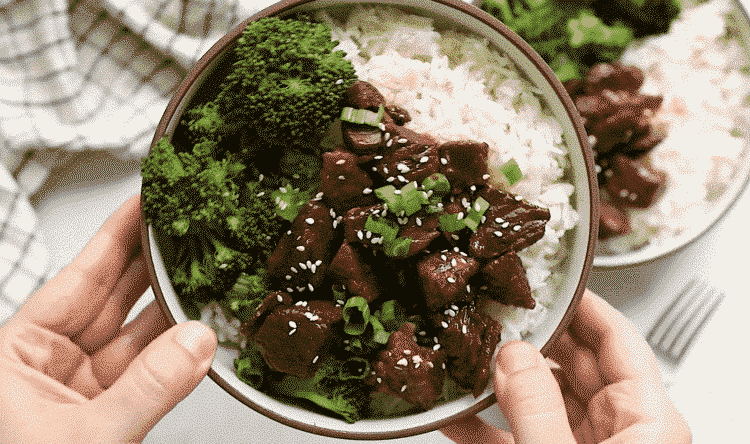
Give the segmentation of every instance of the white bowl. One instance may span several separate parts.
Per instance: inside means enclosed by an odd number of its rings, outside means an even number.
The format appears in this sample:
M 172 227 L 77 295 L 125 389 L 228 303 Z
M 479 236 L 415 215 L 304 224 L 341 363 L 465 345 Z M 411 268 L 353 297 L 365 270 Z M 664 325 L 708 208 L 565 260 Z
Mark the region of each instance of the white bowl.
M 550 345 L 565 329 L 582 294 L 592 265 L 598 225 L 598 191 L 592 158 L 588 150 L 583 149 L 586 137 L 572 102 L 562 86 L 549 68 L 529 46 L 499 22 L 479 9 L 457 0 L 338 1 L 327 0 L 298 0 L 281 2 L 257 14 L 236 27 L 208 51 L 180 85 L 163 116 L 154 137 L 154 143 L 166 134 L 172 134 L 184 109 L 216 67 L 220 65 L 227 48 L 237 39 L 248 22 L 266 16 L 285 16 L 295 12 L 308 11 L 324 8 L 336 8 L 340 12 L 359 4 L 385 4 L 402 7 L 411 12 L 433 18 L 438 27 L 456 27 L 485 38 L 494 46 L 511 57 L 528 78 L 544 95 L 548 106 L 561 124 L 570 150 L 570 179 L 577 189 L 571 200 L 581 219 L 577 226 L 567 234 L 570 254 L 562 263 L 564 280 L 559 287 L 558 299 L 543 322 L 524 339 L 546 353 Z M 315 434 L 352 439 L 378 439 L 402 437 L 432 431 L 462 416 L 479 412 L 495 402 L 491 384 L 478 399 L 468 395 L 425 412 L 392 419 L 363 420 L 350 424 L 337 419 L 285 404 L 243 383 L 235 376 L 233 364 L 237 351 L 220 346 L 208 375 L 234 397 L 260 413 L 285 424 Z M 168 319 L 175 323 L 186 322 L 188 317 L 181 308 L 166 271 L 152 228 L 144 223 L 142 229 L 144 251 L 148 257 L 154 292 Z

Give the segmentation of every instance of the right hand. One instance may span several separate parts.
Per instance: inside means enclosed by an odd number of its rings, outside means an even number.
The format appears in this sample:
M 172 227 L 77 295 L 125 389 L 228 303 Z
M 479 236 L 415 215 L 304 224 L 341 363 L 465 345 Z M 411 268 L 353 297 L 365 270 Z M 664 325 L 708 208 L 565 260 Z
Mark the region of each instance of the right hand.
M 686 444 L 692 441 L 688 425 L 671 401 L 661 380 L 656 360 L 651 349 L 632 323 L 623 315 L 598 296 L 586 290 L 570 325 L 551 349 L 549 357 L 560 364 L 561 369 L 554 374 L 538 350 L 526 342 L 514 341 L 503 346 L 497 356 L 494 385 L 499 406 L 510 425 L 511 431 L 500 430 L 475 417 L 465 418 L 442 429 L 446 436 L 458 443 L 533 443 L 537 444 L 594 443 Z

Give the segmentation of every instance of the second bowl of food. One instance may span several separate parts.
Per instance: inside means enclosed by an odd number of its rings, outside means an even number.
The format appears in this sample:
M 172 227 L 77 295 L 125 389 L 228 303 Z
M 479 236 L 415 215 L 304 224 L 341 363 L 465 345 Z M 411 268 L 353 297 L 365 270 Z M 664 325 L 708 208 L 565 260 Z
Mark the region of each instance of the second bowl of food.
M 213 327 L 222 343 L 208 375 L 238 400 L 277 421 L 312 433 L 345 438 L 395 438 L 434 430 L 461 416 L 478 412 L 493 403 L 491 361 L 502 342 L 526 339 L 544 352 L 568 324 L 591 268 L 596 239 L 598 189 L 593 160 L 585 146 L 586 136 L 572 102 L 547 65 L 521 39 L 484 12 L 459 1 L 295 1 L 280 2 L 245 21 L 216 44 L 183 82 L 160 123 L 149 156 L 143 161 L 143 237 L 156 297 L 172 323 L 196 318 Z

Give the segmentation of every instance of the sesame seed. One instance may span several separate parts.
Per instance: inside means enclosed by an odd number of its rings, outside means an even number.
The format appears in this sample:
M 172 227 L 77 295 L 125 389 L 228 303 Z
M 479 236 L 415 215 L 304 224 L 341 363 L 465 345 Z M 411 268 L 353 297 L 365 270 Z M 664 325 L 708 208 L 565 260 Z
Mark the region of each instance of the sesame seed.
M 301 246 L 298 246 L 296 247 L 298 251 L 305 251 L 305 247 L 300 245 Z
M 515 225 L 513 228 L 514 231 L 520 231 L 522 227 L 519 225 Z
M 317 260 L 315 263 L 316 266 L 320 266 L 322 264 L 322 260 Z
M 378 155 L 374 156 L 375 161 L 376 160 L 380 160 L 383 159 L 383 156 L 381 155 Z
M 487 180 L 491 177 L 490 174 L 484 174 L 482 177 L 483 180 Z
M 315 220 L 314 218 L 307 218 L 305 221 L 309 224 L 311 225 L 314 224 Z
M 347 178 L 343 175 L 339 175 L 341 176 L 338 176 L 338 179 L 343 181 L 344 180 Z
M 426 335 L 426 331 L 423 330 L 418 333 L 420 337 L 421 336 L 425 336 Z
M 360 230 L 358 230 L 357 233 L 357 237 L 361 240 L 365 239 L 364 238 L 364 235 L 362 231 Z
M 445 370 L 445 362 L 443 362 L 443 370 Z M 432 367 L 431 365 L 430 367 Z
M 516 197 L 515 195 L 515 200 L 518 201 L 524 200 L 523 199 L 523 197 L 519 195 L 517 195 Z
M 377 167 L 373 166 L 372 169 L 373 172 L 377 172 Z
M 369 188 L 366 188 L 363 190 L 363 194 L 371 194 L 373 190 Z
M 441 345 L 440 344 L 436 344 L 433 346 L 433 350 L 436 351 L 440 349 Z
M 439 338 L 435 336 L 434 338 L 433 336 L 433 339 L 435 343 L 439 343 Z
M 292 293 L 294 292 L 293 288 L 289 287 L 286 288 L 286 289 L 288 293 Z
M 291 229 L 290 231 L 289 229 L 286 233 L 287 235 L 291 235 L 292 233 Z
M 466 289 L 467 292 L 471 292 L 471 289 L 469 284 L 467 284 Z
M 341 159 L 336 162 L 337 165 L 342 165 L 346 163 L 346 160 L 345 159 Z
M 312 284 L 310 283 L 308 283 L 308 287 L 312 293 L 314 290 L 314 288 Z
M 297 328 L 297 325 L 295 321 L 289 321 L 288 323 L 289 327 L 293 328 Z
M 389 140 L 391 138 L 391 134 L 388 132 L 386 132 L 384 137 L 385 137 L 386 140 Z
M 441 325 L 443 328 L 448 328 L 448 323 L 444 321 L 443 322 L 442 320 Z
M 305 291 L 306 288 L 303 286 L 301 287 L 297 287 L 298 292 L 302 292 Z
M 404 144 L 408 142 L 408 139 L 404 138 L 400 138 L 398 141 L 399 143 Z
M 441 158 L 440 161 L 442 165 L 447 165 L 448 162 L 446 158 Z
M 283 193 L 287 193 L 287 189 L 284 187 L 280 187 L 279 190 Z
M 319 358 L 319 355 L 316 355 L 313 359 L 313 364 L 317 362 Z
M 340 85 L 344 83 L 343 79 L 338 79 L 335 83 L 336 85 Z
M 406 390 L 407 386 L 405 385 L 404 384 L 401 388 L 401 392 L 404 392 Z
M 389 139 L 386 143 L 387 148 L 388 147 L 391 147 L 393 142 L 393 139 Z
M 282 295 L 277 295 L 277 298 L 278 302 L 283 302 L 283 298 Z
M 454 234 L 453 235 L 452 233 L 451 238 L 455 240 L 459 240 L 461 238 L 458 235 Z
M 385 166 L 383 167 L 383 171 L 385 174 L 389 174 L 389 171 L 387 167 Z
M 382 383 L 382 378 L 378 377 L 376 379 L 378 383 Z
M 449 309 L 445 311 L 444 314 L 450 316 L 450 317 L 454 317 L 456 316 L 456 312 L 451 309 Z
M 404 366 L 408 365 L 408 362 L 406 358 L 402 358 L 395 364 L 399 365 Z
M 500 237 L 502 237 L 503 233 L 502 235 L 502 232 L 498 231 L 494 231 L 495 236 Z
M 411 350 L 406 349 L 403 351 L 405 355 L 409 355 L 411 354 Z
M 409 182 L 408 180 L 404 178 L 405 177 L 401 175 L 397 175 L 398 179 L 402 182 Z
M 338 220 L 334 220 L 332 223 L 332 225 L 334 229 L 336 228 L 338 224 Z
M 371 231 L 367 231 L 366 236 L 364 236 L 368 239 L 370 239 L 372 237 L 372 233 Z
M 386 130 L 386 126 L 382 122 L 378 124 L 378 126 L 381 131 L 385 131 Z
M 420 163 L 425 163 L 429 161 L 429 157 L 428 156 L 424 156 L 420 159 Z
M 392 176 L 390 177 L 389 177 L 385 180 L 388 182 L 393 182 L 395 179 L 396 178 Z
M 291 335 L 289 336 L 293 335 L 296 331 L 296 329 L 293 329 L 289 331 L 288 335 Z
M 286 280 L 291 280 L 292 276 L 291 275 L 287 275 L 285 276 Z
M 462 326 L 462 332 L 463 334 L 467 334 L 467 326 L 468 325 L 464 324 Z
M 442 260 L 445 261 L 447 260 L 447 256 L 444 254 L 442 254 L 441 257 Z
M 420 218 L 418 217 L 417 216 L 416 221 L 417 226 L 422 226 L 422 222 Z
M 508 223 L 510 222 L 505 222 L 502 224 L 502 228 L 508 228 L 510 224 Z
M 313 263 L 310 267 L 311 273 L 315 274 L 316 272 L 317 266 L 314 264 Z
M 495 217 L 495 222 L 499 224 L 503 223 L 505 221 L 502 218 L 498 217 L 496 219 Z
M 291 271 L 294 273 L 298 273 L 298 270 L 294 267 L 290 267 Z
M 307 268 L 306 264 L 300 262 L 299 264 L 298 262 L 299 267 L 303 270 L 306 270 Z

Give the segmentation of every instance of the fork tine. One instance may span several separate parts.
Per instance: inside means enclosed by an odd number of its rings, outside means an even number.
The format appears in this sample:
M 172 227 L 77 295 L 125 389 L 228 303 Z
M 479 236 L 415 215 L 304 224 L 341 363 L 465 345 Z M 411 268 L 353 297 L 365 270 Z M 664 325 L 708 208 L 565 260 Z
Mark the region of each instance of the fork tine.
M 661 337 L 659 344 L 668 355 L 669 350 L 676 342 L 679 335 L 696 313 L 702 304 L 701 297 L 707 290 L 707 284 L 701 282 L 698 287 L 692 284 L 687 294 L 691 296 L 688 301 L 672 310 L 674 313 L 674 317 Z M 668 339 L 676 326 L 677 328 L 675 336 L 670 342 Z M 695 305 L 698 302 L 696 309 L 695 307 L 686 317 L 686 311 Z
M 682 358 L 690 346 L 697 335 L 713 314 L 717 310 L 725 295 L 722 293 L 716 297 L 710 307 L 702 317 L 698 323 L 693 329 L 687 340 L 674 358 L 674 362 L 679 362 Z M 680 335 L 689 329 L 690 323 L 688 323 L 680 334 Z M 703 308 L 708 303 L 710 299 L 706 299 L 700 308 Z M 677 345 L 677 337 L 673 344 Z M 698 310 L 696 309 L 696 315 Z
M 668 332 L 679 317 L 680 316 L 675 317 L 671 324 L 661 336 L 657 342 L 655 337 L 657 333 L 667 320 L 669 316 L 680 304 L 689 293 L 695 285 L 696 281 L 695 279 L 689 282 L 682 290 L 680 293 L 669 306 L 665 308 L 658 319 L 654 324 L 647 336 L 647 342 L 654 347 L 661 347 L 661 343 Z

